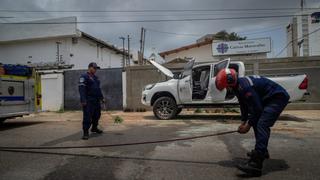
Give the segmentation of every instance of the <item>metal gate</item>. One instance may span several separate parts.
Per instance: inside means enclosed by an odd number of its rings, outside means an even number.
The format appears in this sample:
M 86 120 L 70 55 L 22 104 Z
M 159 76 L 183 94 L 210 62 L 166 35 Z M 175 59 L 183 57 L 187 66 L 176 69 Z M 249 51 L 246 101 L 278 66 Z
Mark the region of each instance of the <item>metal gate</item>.
M 102 69 L 98 70 L 97 75 L 101 83 L 102 92 L 107 102 L 107 110 L 123 110 L 123 104 L 122 81 L 122 68 L 113 68 L 111 69 Z M 64 72 L 64 106 L 65 110 L 80 110 L 81 108 L 80 103 L 80 99 L 78 89 L 78 82 L 81 74 L 85 73 L 87 70 L 69 70 Z

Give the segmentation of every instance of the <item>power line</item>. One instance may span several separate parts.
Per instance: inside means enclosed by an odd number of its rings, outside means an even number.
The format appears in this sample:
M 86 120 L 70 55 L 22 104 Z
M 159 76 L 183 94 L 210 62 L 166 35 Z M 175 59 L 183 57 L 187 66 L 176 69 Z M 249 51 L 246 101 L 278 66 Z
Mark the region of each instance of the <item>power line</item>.
M 259 34 L 271 32 L 277 30 L 284 28 L 282 27 L 276 27 L 278 28 L 273 28 L 268 30 L 260 31 L 249 33 L 237 32 L 237 34 L 244 35 L 248 35 Z
M 99 23 L 103 24 L 114 23 L 127 23 L 156 22 L 179 22 L 198 21 L 206 21 L 225 20 L 231 20 L 250 19 L 259 19 L 278 18 L 290 17 L 299 16 L 308 16 L 306 15 L 273 15 L 271 16 L 247 16 L 233 17 L 229 17 L 209 18 L 195 18 L 175 19 L 163 19 L 143 20 L 121 20 L 101 21 L 89 21 L 69 22 L 18 22 L 0 23 L 3 24 L 72 24 L 76 23 L 81 24 L 92 24 Z
M 165 31 L 161 31 L 147 28 L 148 31 L 159 33 L 168 34 L 181 36 L 185 36 L 198 37 L 202 36 L 206 33 L 202 34 L 195 34 L 181 33 L 169 32 Z M 258 34 L 270 32 L 280 29 L 283 29 L 280 27 L 276 28 L 274 28 L 269 30 L 261 31 L 250 33 L 246 33 L 236 32 L 237 34 L 246 35 Z
M 287 7 L 283 8 L 247 8 L 239 9 L 235 8 L 217 9 L 151 9 L 123 10 L 21 10 L 5 9 L 1 9 L 0 12 L 41 12 L 39 13 L 46 12 L 94 12 L 196 12 L 215 11 L 274 11 L 293 10 L 300 10 L 300 8 L 294 7 Z M 317 10 L 320 8 L 303 8 L 306 10 Z
M 279 51 L 279 53 L 274 57 L 278 57 L 281 53 L 282 54 L 285 49 L 287 49 L 290 44 L 294 42 L 292 41 L 298 41 L 304 38 L 305 37 L 310 35 L 320 30 L 320 28 L 317 29 L 309 33 L 302 36 L 302 37 L 291 40 L 284 48 Z
M 259 34 L 263 33 L 270 32 L 280 29 L 282 29 L 282 26 L 284 26 L 287 24 L 280 24 L 276 25 L 263 28 L 247 30 L 246 31 L 236 32 L 237 34 L 246 35 Z M 153 32 L 165 34 L 175 35 L 184 36 L 198 37 L 202 36 L 207 33 L 200 34 L 190 33 L 183 33 L 171 32 L 158 30 L 147 28 L 146 28 L 148 31 Z
M 163 14 L 149 14 L 147 15 L 148 17 L 153 16 L 153 17 L 170 16 L 210 16 L 229 15 L 247 15 L 252 14 L 252 15 L 271 14 L 275 14 L 280 15 L 286 13 L 293 13 L 291 12 L 232 12 L 224 13 L 226 12 L 222 13 L 197 13 L 179 14 L 167 14 L 169 13 Z M 73 16 L 88 18 L 99 18 L 99 17 L 103 18 L 108 17 L 112 18 L 119 17 L 128 17 L 128 15 L 129 14 L 116 14 L 118 15 L 113 14 L 111 15 L 75 15 Z M 44 18 L 43 16 L 37 15 L 35 16 L 21 16 L 3 17 L 6 18 L 24 18 L 22 19 L 31 18 Z M 129 16 L 133 16 L 137 17 L 141 16 L 145 18 L 146 14 L 130 14 Z M 50 16 L 47 18 L 53 18 L 66 17 L 64 16 L 58 16 L 52 15 L 54 16 Z
M 268 29 L 270 28 L 274 29 L 273 28 L 286 26 L 289 24 L 287 23 L 280 23 L 282 24 L 278 24 L 269 26 L 263 28 L 259 28 L 255 29 L 242 31 L 238 31 L 238 33 L 245 33 L 255 31 L 253 32 L 257 31 L 261 31 L 261 30 L 265 31 L 267 27 Z
M 173 32 L 161 31 L 153 29 L 147 28 L 145 29 L 152 32 L 167 34 L 175 35 L 188 36 L 196 37 L 203 36 L 203 34 L 191 34 L 177 33 Z

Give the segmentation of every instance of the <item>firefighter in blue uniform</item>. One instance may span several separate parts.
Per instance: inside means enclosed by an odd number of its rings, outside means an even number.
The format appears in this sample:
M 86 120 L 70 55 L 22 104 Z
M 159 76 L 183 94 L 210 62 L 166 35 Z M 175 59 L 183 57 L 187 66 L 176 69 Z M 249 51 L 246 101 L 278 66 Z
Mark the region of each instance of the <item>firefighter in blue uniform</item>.
M 101 102 L 105 102 L 100 88 L 100 82 L 98 78 L 95 74 L 98 68 L 99 69 L 101 68 L 95 63 L 93 62 L 89 64 L 88 68 L 88 72 L 84 74 L 82 74 L 79 80 L 79 87 L 80 99 L 82 107 L 83 113 L 83 135 L 82 139 L 87 140 L 89 137 L 89 129 L 92 124 L 91 131 L 92 132 L 101 134 L 103 131 L 99 129 L 98 128 L 98 122 L 100 118 L 101 114 Z
M 261 76 L 255 76 L 237 77 L 236 70 L 227 68 L 220 71 L 216 77 L 216 86 L 220 91 L 226 88 L 230 91 L 234 92 L 238 99 L 240 106 L 242 122 L 237 131 L 242 134 L 247 133 L 252 126 L 253 128 L 256 141 L 255 147 L 252 151 L 247 153 L 250 158 L 248 162 L 244 164 L 238 165 L 238 168 L 248 174 L 254 176 L 261 176 L 264 159 L 269 158 L 268 148 L 268 143 L 270 135 L 270 127 L 272 127 L 277 119 L 288 103 L 290 97 L 284 88 L 271 80 Z

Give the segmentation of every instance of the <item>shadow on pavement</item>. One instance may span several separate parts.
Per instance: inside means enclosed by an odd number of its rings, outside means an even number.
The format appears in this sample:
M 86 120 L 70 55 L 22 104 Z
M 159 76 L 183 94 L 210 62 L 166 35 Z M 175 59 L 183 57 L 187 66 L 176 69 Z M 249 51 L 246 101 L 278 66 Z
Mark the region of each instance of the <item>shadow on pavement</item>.
M 292 121 L 301 122 L 305 122 L 308 120 L 301 118 L 288 114 L 284 114 L 280 116 L 279 120 L 284 121 Z
M 180 163 L 195 164 L 217 165 L 224 167 L 232 168 L 236 168 L 237 164 L 244 163 L 246 159 L 242 158 L 234 158 L 233 160 L 214 162 L 196 161 L 182 160 L 172 159 L 152 158 L 140 157 L 118 156 L 99 156 L 88 154 L 84 154 L 56 152 L 43 151 L 29 150 L 1 150 L 0 148 L 0 151 L 18 153 L 40 154 L 55 155 L 63 155 L 82 157 L 89 157 L 97 159 L 98 158 L 112 159 L 127 160 L 151 161 L 162 162 Z M 263 175 L 265 175 L 272 172 L 280 171 L 284 171 L 290 168 L 288 164 L 287 164 L 285 160 L 277 159 L 270 159 L 265 161 L 263 171 Z M 247 178 L 252 177 L 245 174 L 237 174 L 238 177 Z
M 236 168 L 237 165 L 245 162 L 246 160 L 247 159 L 241 158 L 235 158 L 231 160 L 221 161 L 215 162 L 186 160 L 176 159 L 154 158 L 142 157 L 118 156 L 100 156 L 89 154 L 66 153 L 60 151 L 60 152 L 29 150 L 13 150 L 15 149 L 9 150 L 1 150 L 0 148 L 0 151 L 7 152 L 17 153 L 40 154 L 64 156 L 69 156 L 89 158 L 100 159 L 109 159 L 126 160 L 149 161 L 159 162 L 176 163 L 196 164 L 209 165 L 218 165 L 223 167 L 232 168 Z M 277 159 L 269 159 L 265 161 L 263 171 L 263 175 L 274 172 L 279 171 L 284 171 L 290 168 L 288 164 L 287 164 L 285 160 Z M 239 178 L 253 178 L 250 175 L 243 173 L 240 174 L 235 174 Z
M 269 159 L 264 161 L 263 174 L 261 175 L 266 175 L 266 174 L 278 171 L 284 171 L 290 168 L 286 161 L 281 159 Z M 221 161 L 216 163 L 219 165 L 225 167 L 233 168 L 237 168 L 237 165 L 240 164 L 244 163 L 248 160 L 244 158 L 234 158 L 233 160 L 227 161 Z M 241 174 L 237 174 L 238 177 L 245 178 L 249 178 L 253 177 L 247 174 L 243 173 Z
M 80 131 L 78 132 L 65 137 L 50 141 L 46 143 L 42 144 L 42 146 L 52 146 L 62 143 L 69 141 L 81 141 L 81 140 L 83 133 L 84 132 Z M 95 138 L 103 135 L 103 133 L 101 134 L 94 133 L 90 133 L 89 138 L 89 139 L 91 138 Z
M 45 123 L 45 122 L 38 121 L 36 122 L 32 121 L 34 122 L 20 121 L 22 122 L 18 121 L 10 122 L 10 120 L 6 121 L 2 123 L 0 123 L 0 131 L 8 130 L 16 128 L 22 128 L 20 127 L 30 126 L 38 124 Z
M 39 154 L 56 155 L 60 155 L 64 156 L 66 155 L 70 156 L 83 157 L 89 157 L 97 159 L 99 158 L 110 159 L 129 160 L 149 161 L 162 162 L 182 163 L 195 164 L 200 164 L 215 165 L 219 165 L 219 162 L 211 162 L 199 161 L 179 160 L 175 159 L 155 158 L 139 157 L 121 156 L 107 156 L 109 155 L 103 156 L 99 156 L 90 154 L 86 154 L 68 153 L 47 151 L 29 150 L 13 150 L 15 149 L 1 150 L 0 148 L 0 151 L 6 152 L 19 153 Z

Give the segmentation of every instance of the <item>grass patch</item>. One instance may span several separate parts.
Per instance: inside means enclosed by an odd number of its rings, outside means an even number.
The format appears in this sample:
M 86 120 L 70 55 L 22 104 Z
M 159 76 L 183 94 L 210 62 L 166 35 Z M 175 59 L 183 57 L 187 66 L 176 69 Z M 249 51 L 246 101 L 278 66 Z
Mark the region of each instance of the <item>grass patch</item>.
M 203 113 L 203 109 L 199 108 L 198 108 L 193 112 L 196 113 Z
M 118 116 L 114 117 L 114 123 L 119 124 L 123 122 L 124 121 L 122 117 Z
M 225 108 L 222 110 L 226 113 L 240 113 L 239 109 L 237 108 Z

